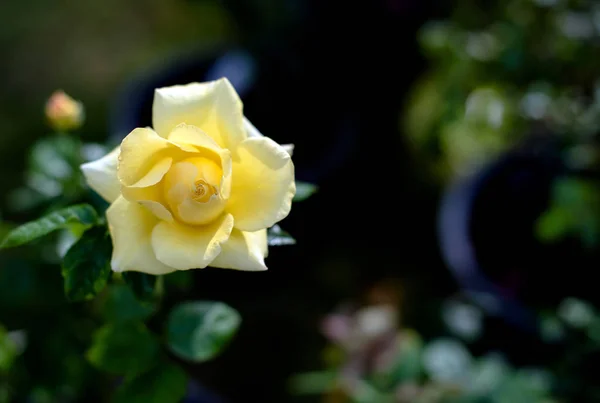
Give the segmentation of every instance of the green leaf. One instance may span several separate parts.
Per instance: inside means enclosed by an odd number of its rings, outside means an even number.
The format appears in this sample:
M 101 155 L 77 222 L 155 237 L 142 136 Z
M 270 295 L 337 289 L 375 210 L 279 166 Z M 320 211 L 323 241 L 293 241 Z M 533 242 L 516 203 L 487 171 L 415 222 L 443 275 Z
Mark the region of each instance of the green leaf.
M 0 248 L 7 248 L 14 247 L 25 244 L 59 229 L 63 229 L 74 223 L 77 223 L 89 226 L 97 222 L 98 217 L 96 212 L 93 207 L 87 204 L 81 204 L 68 207 L 49 214 L 39 219 L 22 225 L 11 231 L 6 237 L 0 245 Z
M 154 335 L 141 322 L 125 322 L 105 325 L 94 334 L 92 345 L 86 353 L 86 358 L 94 367 L 112 374 L 138 374 L 152 367 L 158 358 L 159 354 L 159 344 Z
M 267 233 L 268 245 L 273 246 L 288 245 L 292 245 L 296 244 L 296 240 L 287 232 L 282 229 L 279 225 L 275 225 L 269 228 Z
M 135 296 L 131 288 L 123 284 L 116 284 L 109 287 L 106 300 L 103 307 L 103 314 L 107 321 L 112 322 L 143 321 L 152 315 L 155 310 L 155 306 L 149 302 L 139 301 Z
M 317 192 L 318 188 L 316 185 L 306 182 L 296 181 L 296 193 L 293 199 L 293 202 L 303 201 L 307 199 L 315 193 Z
M 185 397 L 188 378 L 185 372 L 178 366 L 171 362 L 161 362 L 151 370 L 135 378 L 128 380 L 118 388 L 113 403 L 176 403 L 181 401 Z
M 422 361 L 423 355 L 423 342 L 421 336 L 411 329 L 406 329 L 401 332 L 398 342 L 399 344 L 399 350 L 396 356 L 395 362 L 390 369 L 389 374 L 392 383 L 398 383 L 415 381 L 421 377 L 423 373 Z
M 290 393 L 297 395 L 321 395 L 332 390 L 338 386 L 338 373 L 334 371 L 322 371 L 318 372 L 311 372 L 296 374 L 290 378 L 289 383 Z
M 0 325 L 0 374 L 4 371 L 8 371 L 11 367 L 18 354 L 17 346 L 15 344 L 8 335 L 8 332 Z
M 177 306 L 170 313 L 167 326 L 167 339 L 168 345 L 172 352 L 181 358 L 192 361 L 199 362 L 206 361 L 218 355 L 233 337 L 242 321 L 237 311 L 223 303 L 217 302 L 202 301 L 184 303 Z
M 542 241 L 549 242 L 553 242 L 558 240 L 572 229 L 570 218 L 571 215 L 567 209 L 556 207 L 552 207 L 542 214 L 536 222 L 535 230 L 537 235 Z
M 83 235 L 67 252 L 63 260 L 62 273 L 64 280 L 64 287 L 67 298 L 73 301 L 78 301 L 90 299 L 104 289 L 111 274 L 110 262 L 112 250 L 112 245 L 110 237 L 105 227 L 96 227 L 86 231 Z
M 130 271 L 128 272 L 124 272 L 122 276 L 125 281 L 131 288 L 136 297 L 141 300 L 151 300 L 155 295 L 155 289 L 158 277 L 157 276 L 139 272 L 134 272 Z

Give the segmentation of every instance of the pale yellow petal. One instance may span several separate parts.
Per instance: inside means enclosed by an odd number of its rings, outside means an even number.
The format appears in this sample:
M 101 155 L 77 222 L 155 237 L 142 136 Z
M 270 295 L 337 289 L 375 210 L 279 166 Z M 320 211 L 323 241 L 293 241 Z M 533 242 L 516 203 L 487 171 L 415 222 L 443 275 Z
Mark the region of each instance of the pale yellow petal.
M 135 183 L 131 185 L 131 187 L 138 188 L 143 188 L 155 185 L 156 184 L 161 181 L 164 176 L 169 170 L 172 164 L 173 160 L 171 157 L 165 157 L 158 160 L 142 178 Z
M 255 231 L 270 227 L 287 216 L 291 208 L 292 200 L 295 193 L 294 168 L 290 155 L 279 145 L 267 137 L 254 137 L 246 140 L 238 147 L 237 154 L 238 159 L 233 161 L 231 195 L 225 210 L 234 216 L 235 222 L 235 228 L 245 231 Z
M 290 156 L 293 156 L 294 146 L 295 148 L 294 144 L 283 144 L 282 147 Z
M 234 229 L 231 234 L 229 239 L 221 245 L 221 252 L 217 257 L 210 265 L 211 267 L 252 271 L 262 271 L 267 270 L 264 260 L 267 254 L 267 231 L 263 230 L 252 232 L 244 232 Z
M 155 215 L 158 219 L 169 221 L 173 221 L 173 217 L 169 210 L 165 207 L 166 203 L 164 199 L 163 191 L 163 187 L 160 182 L 172 165 L 172 158 L 166 157 L 161 159 L 149 170 L 147 174 L 131 186 L 121 185 L 121 192 L 124 198 L 132 202 L 137 202 Z
M 185 124 L 179 124 L 169 135 L 169 140 L 179 145 L 185 144 L 198 147 L 199 154 L 206 158 L 212 158 L 220 165 L 222 174 L 218 181 L 211 180 L 211 183 L 219 183 L 220 196 L 225 199 L 229 197 L 231 185 L 231 172 L 232 168 L 231 155 L 229 150 L 221 148 L 214 140 L 198 127 Z M 210 155 L 211 151 L 214 154 Z
M 167 137 L 175 127 L 182 123 L 186 123 L 200 128 L 218 143 L 221 147 L 233 150 L 246 138 L 243 119 L 243 108 L 241 100 L 230 82 L 225 77 L 221 79 L 204 83 L 194 83 L 186 85 L 161 88 L 155 91 L 153 106 L 153 127 L 162 137 Z
M 264 135 L 251 123 L 249 119 L 247 119 L 244 115 L 244 128 L 246 131 L 247 135 L 249 138 L 256 137 L 264 137 Z
M 144 208 L 136 203 L 130 202 L 120 196 L 107 210 L 106 215 L 113 243 L 112 267 L 114 271 L 138 271 L 156 275 L 169 273 L 176 270 L 156 259 L 151 244 L 151 235 L 154 228 L 160 221 Z
M 204 268 L 211 263 L 221 250 L 221 244 L 229 238 L 233 227 L 233 219 L 231 215 L 226 214 L 209 224 L 202 226 L 187 226 L 176 221 L 172 223 L 160 222 L 152 232 L 152 246 L 157 258 L 166 265 L 182 270 L 197 268 Z
M 256 137 L 264 137 L 264 136 L 245 116 L 244 119 L 244 127 L 249 138 Z M 294 144 L 282 144 L 281 146 L 287 151 L 290 156 L 293 156 Z
M 81 169 L 89 186 L 107 201 L 111 203 L 117 199 L 120 194 L 120 185 L 117 174 L 118 157 L 121 149 L 117 147 L 107 155 L 97 160 L 81 165 Z
M 196 181 L 201 180 L 211 186 L 219 186 L 219 182 L 223 183 L 221 168 L 210 160 L 203 157 L 191 158 L 175 164 L 166 176 L 164 181 L 166 201 L 171 210 L 179 220 L 187 224 L 194 225 L 202 225 L 207 224 L 215 219 L 222 214 L 227 200 L 220 197 L 217 193 L 213 194 L 209 193 L 205 194 L 206 199 L 195 199 L 193 190 L 195 186 Z
M 161 203 L 156 201 L 146 200 L 142 200 L 138 202 L 138 203 L 152 213 L 156 217 L 164 221 L 170 222 L 175 221 L 170 211 Z
M 160 154 L 172 146 L 169 141 L 159 136 L 152 130 L 145 128 L 137 128 L 130 133 L 121 143 L 121 152 L 119 158 L 118 173 L 118 177 L 121 183 L 126 186 L 131 186 L 135 184 L 148 174 L 161 158 L 166 156 Z
M 210 150 L 218 154 L 222 147 L 199 127 L 183 123 L 178 125 L 169 133 L 168 138 L 171 142 L 178 144 L 186 144 L 196 146 Z

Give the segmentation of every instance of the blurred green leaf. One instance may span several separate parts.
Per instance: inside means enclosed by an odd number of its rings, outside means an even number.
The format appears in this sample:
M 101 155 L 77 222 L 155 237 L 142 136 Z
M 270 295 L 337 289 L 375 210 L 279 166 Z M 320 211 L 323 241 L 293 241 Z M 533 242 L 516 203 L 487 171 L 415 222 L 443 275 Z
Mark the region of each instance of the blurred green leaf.
M 11 367 L 18 354 L 18 350 L 17 347 L 13 341 L 9 336 L 7 331 L 0 325 L 0 374 L 5 371 L 8 371 Z
M 548 242 L 552 242 L 560 239 L 563 235 L 569 231 L 571 224 L 569 211 L 562 208 L 551 208 L 544 213 L 536 222 L 536 235 L 543 241 Z
M 131 288 L 136 297 L 141 300 L 151 300 L 155 295 L 155 289 L 157 282 L 158 276 L 148 274 L 139 272 L 135 272 L 129 271 L 122 274 L 125 281 Z
M 150 317 L 154 312 L 156 308 L 152 303 L 138 300 L 135 296 L 131 288 L 123 284 L 114 284 L 109 287 L 106 300 L 103 306 L 103 313 L 107 321 L 114 322 L 142 321 Z
M 537 221 L 537 233 L 541 240 L 553 242 L 569 235 L 576 235 L 581 239 L 583 244 L 592 248 L 600 242 L 600 204 L 600 189 L 594 181 L 576 178 L 563 178 L 555 181 L 553 189 L 551 206 Z
M 567 324 L 575 328 L 579 328 L 581 329 L 590 326 L 596 317 L 594 307 L 585 301 L 575 298 L 570 297 L 563 300 L 559 305 L 557 311 L 558 317 Z
M 470 393 L 479 396 L 486 396 L 498 389 L 501 385 L 511 374 L 511 369 L 502 356 L 495 354 L 488 354 L 477 361 L 473 366 L 470 376 L 470 380 L 467 385 Z
M 159 355 L 159 343 L 153 334 L 147 329 L 143 323 L 135 322 L 125 322 L 105 325 L 94 334 L 92 345 L 86 353 L 86 357 L 93 366 L 101 370 L 114 374 L 139 374 L 153 366 Z
M 22 225 L 11 231 L 0 245 L 0 248 L 9 248 L 25 244 L 59 229 L 63 229 L 74 223 L 79 223 L 85 225 L 92 225 L 97 222 L 98 218 L 97 214 L 93 207 L 87 204 L 81 204 L 68 207 L 49 214 L 39 219 Z
M 396 362 L 393 366 L 390 372 L 390 377 L 394 383 L 400 383 L 415 380 L 420 378 L 423 372 L 422 360 L 423 348 L 423 343 L 419 334 L 412 330 L 406 329 L 399 335 L 397 343 L 399 343 L 399 351 L 397 355 Z
M 550 381 L 546 372 L 536 370 L 519 370 L 511 376 L 490 396 L 493 403 L 540 403 L 548 401 L 549 396 Z
M 469 381 L 468 376 L 472 370 L 473 358 L 465 346 L 457 340 L 446 338 L 440 338 L 428 343 L 423 352 L 423 366 L 427 374 L 432 380 L 442 383 L 450 383 L 458 385 L 468 385 Z
M 289 383 L 290 392 L 299 395 L 305 395 L 322 394 L 331 390 L 337 386 L 338 373 L 333 371 L 322 371 L 320 372 L 310 372 L 297 374 L 290 378 Z
M 316 185 L 306 182 L 296 181 L 296 193 L 293 199 L 294 202 L 304 201 L 317 192 L 318 188 Z
M 132 379 L 126 380 L 117 390 L 113 402 L 116 403 L 175 403 L 179 402 L 185 397 L 188 378 L 186 373 L 178 366 L 171 362 L 166 361 L 160 363 L 150 370 Z
M 62 269 L 62 273 L 64 280 L 64 287 L 67 298 L 73 301 L 87 300 L 92 298 L 104 289 L 111 274 L 110 262 L 112 250 L 112 243 L 108 232 L 105 227 L 95 227 L 85 232 L 82 236 L 67 252 L 63 260 Z
M 187 360 L 199 362 L 206 361 L 218 355 L 230 341 L 238 329 L 241 322 L 241 318 L 237 311 L 225 304 L 220 302 L 199 301 L 180 304 L 173 309 L 169 315 L 167 327 L 167 341 L 170 349 L 178 356 Z
M 167 287 L 172 287 L 184 291 L 188 290 L 192 287 L 194 282 L 193 271 L 190 270 L 184 271 L 179 270 L 172 273 L 167 274 L 163 276 L 165 283 Z
M 283 229 L 277 224 L 268 229 L 267 233 L 268 245 L 271 246 L 292 245 L 296 244 L 296 240 L 287 232 L 283 230 Z

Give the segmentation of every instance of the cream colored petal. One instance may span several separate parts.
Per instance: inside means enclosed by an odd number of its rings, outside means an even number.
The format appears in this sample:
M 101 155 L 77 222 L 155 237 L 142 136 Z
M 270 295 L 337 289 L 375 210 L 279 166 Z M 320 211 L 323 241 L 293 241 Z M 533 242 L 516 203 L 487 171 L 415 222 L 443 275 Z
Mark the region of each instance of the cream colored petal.
M 256 137 L 264 137 L 264 136 L 244 115 L 244 128 L 246 131 L 247 135 L 249 138 Z
M 178 144 L 185 144 L 199 147 L 199 154 L 212 159 L 212 155 L 206 155 L 205 152 L 214 152 L 214 156 L 221 167 L 223 174 L 218 182 L 219 186 L 220 195 L 224 200 L 229 197 L 231 185 L 231 172 L 232 168 L 231 155 L 229 150 L 221 148 L 214 140 L 198 127 L 185 124 L 179 124 L 169 135 L 169 141 Z
M 228 239 L 233 228 L 233 216 L 225 214 L 211 223 L 203 226 L 188 226 L 178 222 L 168 223 L 163 221 L 156 226 L 152 233 L 152 246 L 157 258 L 166 265 L 182 270 L 197 268 L 204 268 L 211 263 L 221 250 L 221 244 Z
M 233 161 L 231 195 L 225 210 L 234 216 L 235 222 L 235 228 L 245 231 L 255 231 L 269 227 L 286 217 L 291 209 L 292 199 L 295 193 L 294 168 L 290 155 L 279 145 L 267 137 L 246 139 L 237 149 L 238 159 Z
M 171 142 L 178 144 L 187 144 L 204 148 L 212 151 L 218 154 L 218 153 L 222 148 L 217 142 L 197 126 L 189 125 L 185 123 L 182 123 L 178 125 L 169 133 L 168 138 Z
M 97 160 L 81 165 L 81 169 L 89 186 L 107 201 L 111 203 L 117 199 L 120 194 L 120 185 L 117 174 L 118 157 L 120 152 L 120 147 L 116 147 L 107 155 Z
M 118 172 L 118 177 L 121 183 L 126 186 L 131 186 L 135 184 L 147 175 L 156 164 L 165 156 L 159 153 L 165 152 L 172 146 L 169 141 L 157 135 L 154 131 L 144 128 L 137 128 L 130 133 L 121 143 L 121 152 L 119 157 Z
M 159 220 L 144 208 L 136 203 L 130 202 L 120 196 L 108 209 L 106 214 L 113 244 L 112 267 L 114 271 L 137 271 L 157 275 L 164 274 L 175 271 L 175 268 L 166 265 L 156 259 L 151 244 L 151 234 Z
M 294 144 L 283 144 L 282 147 L 290 156 L 293 156 L 294 146 Z
M 174 128 L 183 122 L 201 129 L 217 142 L 221 147 L 233 150 L 246 138 L 243 119 L 243 105 L 231 83 L 225 77 L 218 80 L 202 83 L 193 83 L 186 85 L 161 88 L 155 91 L 153 106 L 153 127 L 162 137 L 167 137 Z
M 150 169 L 148 173 L 134 184 L 130 186 L 121 185 L 121 192 L 124 198 L 132 202 L 137 202 L 155 215 L 159 219 L 167 221 L 173 221 L 173 217 L 169 210 L 165 207 L 166 203 L 163 194 L 161 181 L 172 165 L 172 158 L 166 157 L 161 159 Z
M 171 213 L 162 203 L 155 201 L 145 200 L 137 202 L 142 206 L 152 213 L 155 216 L 161 220 L 173 223 L 174 219 Z
M 164 176 L 169 170 L 172 164 L 173 160 L 171 157 L 164 157 L 157 161 L 143 177 L 131 186 L 135 188 L 143 188 L 155 185 L 156 184 L 161 181 Z
M 211 267 L 242 270 L 247 271 L 262 271 L 267 270 L 264 260 L 267 254 L 267 231 L 263 230 L 252 232 L 244 232 L 234 229 L 231 234 L 229 239 L 221 245 L 221 252 L 217 257 L 210 265 Z

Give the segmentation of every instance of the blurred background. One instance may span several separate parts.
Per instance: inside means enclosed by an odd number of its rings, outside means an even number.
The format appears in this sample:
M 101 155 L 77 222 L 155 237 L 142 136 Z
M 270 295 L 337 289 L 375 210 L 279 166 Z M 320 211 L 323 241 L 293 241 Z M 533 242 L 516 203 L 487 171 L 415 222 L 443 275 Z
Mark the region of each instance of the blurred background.
M 193 378 L 187 403 L 384 402 L 600 402 L 600 300 L 594 275 L 599 266 L 600 218 L 599 155 L 600 103 L 600 5 L 591 0 L 373 0 L 364 2 L 301 0 L 55 0 L 2 0 L 0 10 L 0 230 L 36 217 L 60 195 L 75 200 L 88 197 L 71 190 L 76 160 L 69 145 L 46 137 L 51 134 L 43 115 L 44 104 L 54 90 L 62 89 L 86 105 L 86 123 L 77 133 L 90 159 L 117 143 L 135 127 L 150 125 L 153 88 L 227 76 L 242 97 L 246 116 L 266 135 L 281 143 L 293 143 L 297 179 L 316 184 L 319 192 L 297 205 L 280 225 L 297 239 L 297 245 L 271 249 L 266 273 L 242 273 L 210 269 L 167 278 L 168 300 L 219 299 L 241 311 L 242 329 L 225 353 L 210 363 L 187 366 Z M 62 237 L 45 247 L 0 253 L 0 402 L 108 402 L 107 382 L 86 364 L 83 354 L 98 319 L 88 314 L 88 304 L 68 304 L 62 295 L 62 280 L 57 265 Z M 9 372 L 8 355 L 21 348 Z M 10 338 L 12 351 L 2 346 Z

